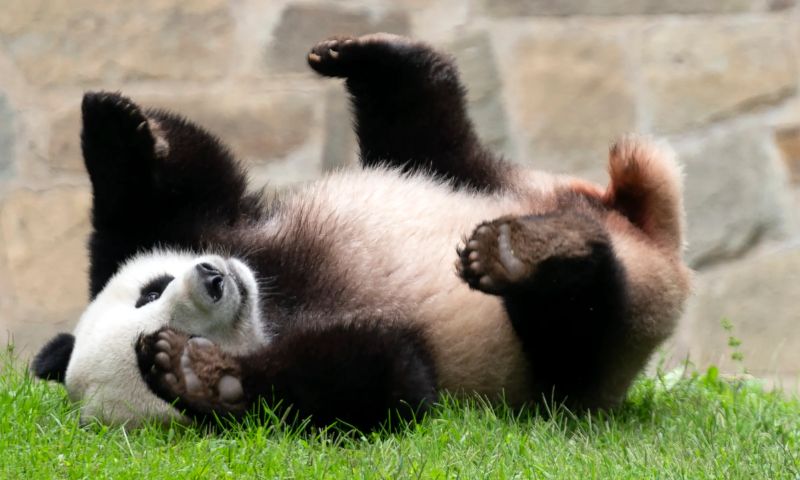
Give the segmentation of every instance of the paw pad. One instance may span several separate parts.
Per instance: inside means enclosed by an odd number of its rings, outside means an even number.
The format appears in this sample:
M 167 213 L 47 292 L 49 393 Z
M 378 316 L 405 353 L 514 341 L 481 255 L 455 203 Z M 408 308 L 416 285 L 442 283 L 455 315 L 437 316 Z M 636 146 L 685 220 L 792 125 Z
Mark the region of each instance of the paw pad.
M 356 39 L 352 37 L 336 37 L 320 42 L 313 47 L 309 53 L 307 59 L 310 66 L 319 73 L 323 75 L 337 77 L 346 76 L 346 71 L 340 60 L 342 50 L 349 45 L 355 44 Z
M 459 276 L 466 281 L 471 288 L 493 294 L 501 294 L 509 286 L 526 278 L 529 273 L 529 268 L 514 252 L 511 223 L 513 219 L 501 220 L 482 224 L 477 227 L 470 238 L 465 241 L 464 247 L 458 250 L 459 257 L 456 263 L 456 269 Z
M 402 63 L 404 58 L 408 57 L 414 45 L 420 45 L 419 51 L 427 51 L 428 48 L 416 43 L 409 39 L 401 36 L 384 33 L 376 33 L 355 37 L 334 37 L 320 42 L 313 46 L 308 55 L 307 60 L 310 67 L 322 75 L 333 77 L 349 77 L 355 75 L 359 72 L 374 71 L 393 64 Z
M 176 399 L 198 411 L 206 412 L 213 411 L 223 413 L 243 410 L 244 392 L 237 364 L 211 341 L 201 337 L 191 337 L 167 328 L 141 340 L 139 348 L 151 356 L 149 371 L 145 373 L 146 379 L 157 394 L 169 402 Z

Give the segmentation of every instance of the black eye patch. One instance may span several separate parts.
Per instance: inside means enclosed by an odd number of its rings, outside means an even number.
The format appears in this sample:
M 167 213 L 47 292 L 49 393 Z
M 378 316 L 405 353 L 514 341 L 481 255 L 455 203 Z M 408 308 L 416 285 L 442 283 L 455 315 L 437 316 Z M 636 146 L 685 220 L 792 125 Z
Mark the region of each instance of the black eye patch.
M 139 308 L 158 299 L 171 281 L 175 279 L 172 275 L 164 274 L 153 279 L 146 283 L 140 290 L 140 296 L 135 305 L 136 308 Z

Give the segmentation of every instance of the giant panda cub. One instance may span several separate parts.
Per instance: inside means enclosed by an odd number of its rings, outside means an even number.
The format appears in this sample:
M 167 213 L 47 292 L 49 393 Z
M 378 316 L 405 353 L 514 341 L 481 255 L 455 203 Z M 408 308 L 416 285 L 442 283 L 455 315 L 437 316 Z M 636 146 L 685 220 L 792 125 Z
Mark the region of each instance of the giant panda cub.
M 611 146 L 607 189 L 574 178 L 525 169 L 500 158 L 482 146 L 465 111 L 464 89 L 452 60 L 422 43 L 382 33 L 356 38 L 334 38 L 315 45 L 307 58 L 311 67 L 324 76 L 343 78 L 351 98 L 360 150 L 360 169 L 337 172 L 268 202 L 247 190 L 244 170 L 219 141 L 199 127 L 169 112 L 143 109 L 119 94 L 89 93 L 83 99 L 82 149 L 93 189 L 90 283 L 91 301 L 73 334 L 60 334 L 41 350 L 32 364 L 36 376 L 65 382 L 70 398 L 80 402 L 83 418 L 134 425 L 146 419 L 204 420 L 216 416 L 239 417 L 256 405 L 280 406 L 318 425 L 340 420 L 361 429 L 375 428 L 390 417 L 419 415 L 443 390 L 457 395 L 476 393 L 518 406 L 553 399 L 579 410 L 617 406 L 655 348 L 672 332 L 689 290 L 689 273 L 682 261 L 681 171 L 669 153 L 644 140 L 628 137 Z

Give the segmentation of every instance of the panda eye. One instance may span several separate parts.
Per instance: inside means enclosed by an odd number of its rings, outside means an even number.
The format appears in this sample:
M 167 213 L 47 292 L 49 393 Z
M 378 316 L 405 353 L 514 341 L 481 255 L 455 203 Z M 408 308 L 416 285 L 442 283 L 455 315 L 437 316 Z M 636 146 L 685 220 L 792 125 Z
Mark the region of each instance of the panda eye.
M 139 308 L 147 304 L 155 301 L 159 299 L 161 295 L 168 285 L 174 278 L 170 275 L 165 274 L 154 279 L 146 283 L 140 290 L 140 295 L 134 307 Z

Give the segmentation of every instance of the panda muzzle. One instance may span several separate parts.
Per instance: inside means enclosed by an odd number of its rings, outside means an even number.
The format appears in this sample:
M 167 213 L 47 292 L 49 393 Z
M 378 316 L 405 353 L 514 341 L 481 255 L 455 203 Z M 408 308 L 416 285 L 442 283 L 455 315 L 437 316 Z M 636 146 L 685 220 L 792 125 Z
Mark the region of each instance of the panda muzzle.
M 214 302 L 218 302 L 222 298 L 224 291 L 224 274 L 211 264 L 203 262 L 199 264 L 195 267 L 200 276 L 201 282 L 209 295 Z

